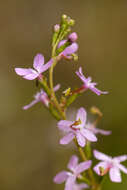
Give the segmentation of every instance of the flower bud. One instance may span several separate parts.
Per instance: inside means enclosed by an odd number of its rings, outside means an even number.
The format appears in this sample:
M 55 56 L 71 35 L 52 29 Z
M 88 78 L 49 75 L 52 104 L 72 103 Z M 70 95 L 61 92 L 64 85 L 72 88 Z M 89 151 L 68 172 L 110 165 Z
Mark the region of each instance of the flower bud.
M 78 37 L 76 32 L 74 32 L 70 34 L 68 38 L 70 40 L 68 41 L 75 42 L 76 41 Z
M 60 28 L 60 25 L 58 24 L 57 23 L 54 27 L 54 32 L 59 32 Z
M 102 112 L 99 110 L 100 109 L 94 106 L 92 108 L 91 106 L 90 112 L 91 110 L 92 114 L 96 114 L 100 116 L 101 118 L 103 116 Z
M 62 17 L 63 20 L 67 19 L 67 15 L 63 14 Z
M 73 19 L 69 19 L 68 22 L 69 25 L 72 26 L 76 23 L 75 22 Z

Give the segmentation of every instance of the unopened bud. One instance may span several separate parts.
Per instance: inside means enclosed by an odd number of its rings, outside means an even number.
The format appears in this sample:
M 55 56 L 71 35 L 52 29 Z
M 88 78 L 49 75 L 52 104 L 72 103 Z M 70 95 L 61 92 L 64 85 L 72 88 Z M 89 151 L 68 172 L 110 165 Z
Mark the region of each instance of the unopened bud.
M 103 116 L 102 112 L 99 110 L 100 109 L 94 106 L 92 107 L 91 107 L 90 111 L 94 114 L 98 114 L 101 118 Z
M 69 19 L 68 23 L 71 27 L 72 26 L 75 24 L 75 21 L 72 19 Z
M 65 19 L 63 20 L 67 19 L 67 15 L 63 14 L 62 17 L 62 19 Z
M 76 41 L 78 37 L 76 32 L 74 32 L 70 34 L 68 38 L 70 40 L 68 41 L 75 42 Z
M 58 24 L 57 23 L 54 27 L 54 32 L 59 32 L 60 28 L 60 25 Z

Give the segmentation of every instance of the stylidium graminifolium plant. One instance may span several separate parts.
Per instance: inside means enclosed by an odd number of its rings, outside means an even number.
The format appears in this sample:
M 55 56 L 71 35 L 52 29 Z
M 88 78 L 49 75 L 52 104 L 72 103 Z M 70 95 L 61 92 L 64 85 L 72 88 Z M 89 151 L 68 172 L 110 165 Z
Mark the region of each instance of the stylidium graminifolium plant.
M 37 103 L 40 102 L 47 108 L 54 118 L 58 121 L 57 125 L 59 130 L 64 132 L 62 137 L 59 142 L 62 145 L 67 146 L 72 140 L 75 145 L 75 148 L 77 148 L 82 161 L 79 163 L 79 158 L 75 155 L 72 156 L 67 166 L 68 170 L 66 171 L 64 170 L 58 173 L 53 179 L 54 183 L 58 184 L 65 183 L 65 187 L 64 190 L 81 190 L 86 189 L 97 190 L 101 190 L 103 182 L 105 175 L 109 173 L 109 177 L 112 182 L 122 182 L 120 170 L 121 171 L 127 174 L 127 168 L 120 163 L 127 160 L 127 155 L 119 156 L 113 158 L 107 155 L 96 150 L 92 150 L 92 143 L 97 141 L 97 134 L 110 135 L 111 131 L 102 130 L 97 128 L 97 124 L 102 117 L 101 111 L 96 107 L 91 107 L 91 114 L 97 115 L 94 122 L 88 121 L 86 109 L 82 107 L 77 110 L 76 118 L 72 121 L 68 120 L 67 121 L 66 112 L 69 106 L 81 95 L 88 90 L 90 90 L 94 93 L 99 96 L 102 94 L 106 94 L 109 92 L 100 90 L 96 87 L 97 83 L 96 82 L 92 82 L 92 78 L 84 75 L 81 66 L 76 73 L 76 74 L 82 82 L 82 84 L 80 87 L 73 90 L 70 88 L 64 90 L 59 100 L 56 94 L 60 87 L 62 88 L 60 84 L 54 86 L 53 81 L 53 72 L 58 63 L 63 59 L 70 61 L 72 60 L 77 61 L 78 59 L 77 50 L 78 52 L 78 45 L 77 41 L 78 37 L 76 32 L 71 32 L 73 26 L 75 22 L 69 17 L 63 14 L 60 24 L 56 24 L 53 29 L 52 44 L 52 50 L 51 57 L 48 62 L 44 64 L 44 56 L 40 53 L 35 56 L 33 63 L 33 68 L 15 68 L 15 72 L 20 76 L 27 80 L 36 80 L 39 91 L 34 95 L 34 100 L 29 104 L 23 107 L 24 111 L 28 109 Z M 98 164 L 92 167 L 92 160 L 95 158 L 99 160 Z M 49 77 L 47 78 L 43 72 L 49 70 Z

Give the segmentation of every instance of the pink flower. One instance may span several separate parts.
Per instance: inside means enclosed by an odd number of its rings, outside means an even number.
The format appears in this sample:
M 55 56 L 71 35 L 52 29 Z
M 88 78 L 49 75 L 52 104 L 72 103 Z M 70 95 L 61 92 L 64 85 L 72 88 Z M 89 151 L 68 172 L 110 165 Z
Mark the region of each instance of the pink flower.
M 109 171 L 110 178 L 112 182 L 121 182 L 121 177 L 120 170 L 127 174 L 127 168 L 121 164 L 119 163 L 124 161 L 127 160 L 127 155 L 118 156 L 113 158 L 102 153 L 96 150 L 93 151 L 95 152 L 93 152 L 96 159 L 101 160 L 101 162 L 94 167 L 94 171 L 99 175 L 101 175 L 101 173 L 100 169 L 103 169 L 103 173 L 105 174 Z
M 62 51 L 59 55 L 60 56 L 61 56 L 67 59 L 71 59 L 72 58 L 72 54 L 76 53 L 76 52 L 78 49 L 78 44 L 76 43 L 77 37 L 78 39 L 77 33 L 74 32 L 72 33 L 68 36 L 68 39 L 60 41 L 58 45 L 58 49 L 59 48 L 63 45 L 64 45 L 68 40 L 71 44 Z
M 49 105 L 50 101 L 46 93 L 41 89 L 41 91 L 35 94 L 37 95 L 34 96 L 34 100 L 29 104 L 23 107 L 24 110 L 26 110 L 33 106 L 34 105 L 39 102 L 42 102 L 47 108 Z M 59 84 L 54 87 L 54 91 L 55 91 L 59 90 L 60 86 Z
M 104 130 L 97 128 L 96 127 L 94 124 L 88 122 L 86 125 L 86 128 L 93 132 L 95 134 L 109 135 L 111 134 L 111 131 L 105 130 Z
M 78 49 L 78 44 L 75 42 L 73 43 L 69 46 L 64 49 L 64 50 L 60 55 L 68 59 L 71 59 L 72 58 L 72 54 L 76 53 L 76 52 Z
M 50 61 L 45 64 L 44 63 L 44 56 L 40 54 L 37 54 L 34 59 L 33 68 L 35 69 L 29 68 L 28 69 L 22 68 L 15 68 L 15 72 L 19 75 L 23 77 L 25 79 L 29 80 L 33 80 L 37 78 L 42 78 L 41 72 L 42 73 L 51 67 L 52 63 L 52 59 L 50 59 Z
M 79 71 L 76 71 L 77 76 L 81 79 L 84 84 L 83 85 L 83 89 L 85 90 L 89 89 L 95 93 L 95 94 L 99 95 L 103 94 L 107 94 L 109 92 L 103 91 L 102 91 L 98 89 L 95 87 L 97 84 L 98 83 L 92 82 L 91 83 L 92 79 L 91 77 L 86 78 L 83 74 L 82 69 L 80 66 Z
M 58 124 L 59 129 L 67 133 L 60 141 L 60 144 L 66 144 L 70 143 L 76 136 L 77 141 L 79 145 L 79 146 L 84 147 L 86 143 L 87 140 L 90 141 L 94 142 L 98 140 L 97 139 L 96 137 L 89 129 L 85 128 L 86 122 L 86 115 L 87 115 L 85 110 L 84 108 L 80 108 L 77 113 L 76 120 L 77 121 L 73 121 L 63 120 L 59 121 Z
M 75 183 L 76 179 L 76 178 L 80 178 L 82 172 L 83 172 L 91 167 L 92 161 L 90 160 L 83 162 L 82 161 L 79 165 L 78 162 L 78 157 L 74 155 L 73 155 L 70 160 L 68 164 L 68 166 L 67 166 L 70 171 L 62 171 L 55 176 L 53 182 L 54 180 L 54 183 L 60 184 L 64 182 L 65 182 L 65 190 L 72 190 L 73 188 L 74 186 L 74 188 L 79 187 L 78 185 L 77 187 Z M 80 187 L 79 190 L 81 190 L 83 187 L 82 188 Z M 78 190 L 78 189 L 79 188 L 75 189 Z

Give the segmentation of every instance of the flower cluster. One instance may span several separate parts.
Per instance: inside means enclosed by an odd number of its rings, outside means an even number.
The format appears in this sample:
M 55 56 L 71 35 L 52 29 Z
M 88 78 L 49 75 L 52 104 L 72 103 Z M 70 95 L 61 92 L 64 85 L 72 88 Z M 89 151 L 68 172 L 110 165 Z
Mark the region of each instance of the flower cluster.
M 15 68 L 15 72 L 20 76 L 28 80 L 36 80 L 39 90 L 34 97 L 34 100 L 29 104 L 23 107 L 24 110 L 26 110 L 34 105 L 40 101 L 50 112 L 58 121 L 57 125 L 59 130 L 63 132 L 63 137 L 61 138 L 59 143 L 62 145 L 68 145 L 72 140 L 77 148 L 83 161 L 78 164 L 78 157 L 75 155 L 72 156 L 67 166 L 69 171 L 63 171 L 57 174 L 53 179 L 54 183 L 60 184 L 65 182 L 65 190 L 82 190 L 88 188 L 96 190 L 101 189 L 101 183 L 100 178 L 95 178 L 95 173 L 103 177 L 109 172 L 109 175 L 112 182 L 121 182 L 121 176 L 120 171 L 121 171 L 127 174 L 127 168 L 119 163 L 127 160 L 127 155 L 119 156 L 113 158 L 102 153 L 96 150 L 92 151 L 91 147 L 92 142 L 98 142 L 97 134 L 106 135 L 110 135 L 112 131 L 97 128 L 98 122 L 102 115 L 99 109 L 94 108 L 93 112 L 97 117 L 94 122 L 88 120 L 86 110 L 82 107 L 77 110 L 76 118 L 73 121 L 67 120 L 66 113 L 67 108 L 77 99 L 79 94 L 83 94 L 86 90 L 90 90 L 94 93 L 99 96 L 102 94 L 108 94 L 108 91 L 102 91 L 96 88 L 97 83 L 93 82 L 91 77 L 86 77 L 83 73 L 81 66 L 76 73 L 76 74 L 80 79 L 83 83 L 79 88 L 72 90 L 69 88 L 63 91 L 63 92 L 59 101 L 55 93 L 60 89 L 60 83 L 54 87 L 53 82 L 53 70 L 59 61 L 62 59 L 73 60 L 71 59 L 77 60 L 78 56 L 77 57 L 78 44 L 77 42 L 78 36 L 76 32 L 71 33 L 71 28 L 74 24 L 74 20 L 67 16 L 63 14 L 60 25 L 57 23 L 54 27 L 52 42 L 52 55 L 48 62 L 44 64 L 44 56 L 41 54 L 37 54 L 34 59 L 33 64 L 33 68 Z M 92 161 L 93 157 L 101 161 L 92 168 Z M 48 83 L 48 79 L 44 73 L 44 72 L 49 70 L 49 85 Z

